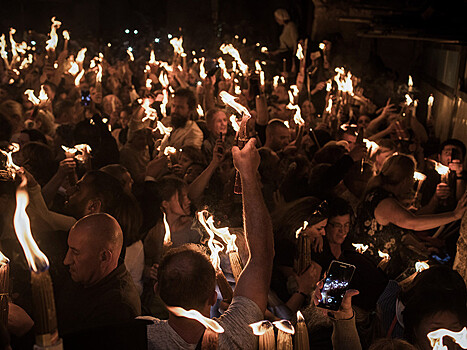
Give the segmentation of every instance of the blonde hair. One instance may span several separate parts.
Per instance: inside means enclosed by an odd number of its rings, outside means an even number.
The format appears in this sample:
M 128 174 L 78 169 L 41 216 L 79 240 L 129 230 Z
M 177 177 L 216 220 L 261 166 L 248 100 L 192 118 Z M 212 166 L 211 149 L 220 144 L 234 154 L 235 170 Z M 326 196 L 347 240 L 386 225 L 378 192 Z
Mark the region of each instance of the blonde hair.
M 379 174 L 371 178 L 368 183 L 367 191 L 377 187 L 383 187 L 386 185 L 391 185 L 393 186 L 398 184 L 410 177 L 412 177 L 416 167 L 416 162 L 414 158 L 410 155 L 400 154 L 397 153 L 386 159 Z

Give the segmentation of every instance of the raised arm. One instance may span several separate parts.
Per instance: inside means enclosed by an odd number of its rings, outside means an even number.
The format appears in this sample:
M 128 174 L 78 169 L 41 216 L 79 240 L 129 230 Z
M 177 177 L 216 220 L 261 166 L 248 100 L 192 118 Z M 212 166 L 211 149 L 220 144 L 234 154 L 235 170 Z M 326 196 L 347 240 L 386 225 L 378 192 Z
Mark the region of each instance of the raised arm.
M 257 171 L 260 161 L 260 157 L 255 147 L 255 140 L 251 139 L 241 151 L 238 147 L 233 147 L 232 152 L 234 164 L 240 174 L 242 183 L 244 226 L 250 257 L 239 279 L 234 292 L 234 296 L 243 296 L 248 298 L 256 303 L 260 309 L 264 312 L 267 305 L 267 297 L 271 278 L 274 253 L 272 223 L 263 199 L 258 176 Z
M 467 196 L 466 194 L 460 199 L 456 208 L 454 211 L 441 214 L 431 215 L 420 215 L 416 216 L 401 206 L 398 201 L 392 198 L 388 198 L 381 201 L 375 209 L 375 217 L 379 224 L 385 225 L 392 223 L 400 227 L 417 231 L 422 231 L 438 227 L 449 223 L 453 221 L 461 219 L 466 209 L 467 200 Z

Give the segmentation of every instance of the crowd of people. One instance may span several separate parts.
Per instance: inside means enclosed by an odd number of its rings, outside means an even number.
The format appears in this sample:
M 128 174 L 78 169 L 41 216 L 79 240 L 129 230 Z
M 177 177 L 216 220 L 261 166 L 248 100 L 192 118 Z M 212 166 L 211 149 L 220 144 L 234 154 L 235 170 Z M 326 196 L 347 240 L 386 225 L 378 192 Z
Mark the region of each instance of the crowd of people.
M 365 84 L 340 65 L 340 56 L 329 39 L 320 44 L 300 39 L 287 11 L 280 9 L 274 14 L 279 25 L 284 26 L 278 50 L 256 57 L 246 46 L 232 54 L 225 52 L 206 52 L 204 57 L 189 55 L 174 42 L 174 56 L 169 62 L 157 61 L 151 48 L 119 55 L 109 47 L 84 50 L 77 42 L 44 48 L 20 44 L 8 54 L 3 40 L 0 80 L 0 136 L 2 155 L 0 190 L 0 251 L 10 259 L 10 313 L 2 332 L 2 348 L 30 348 L 34 342 L 34 316 L 29 267 L 13 227 L 16 188 L 25 178 L 30 201 L 28 211 L 34 238 L 49 260 L 56 304 L 58 331 L 67 348 L 98 348 L 200 349 L 205 327 L 197 321 L 179 316 L 170 307 L 182 307 L 216 319 L 224 329 L 217 342 L 220 349 L 256 349 L 259 341 L 249 325 L 265 319 L 297 321 L 298 310 L 305 316 L 311 349 L 432 349 L 426 334 L 441 328 L 459 332 L 467 323 L 467 206 L 465 160 L 466 148 L 462 141 L 452 138 L 436 144 L 432 118 L 423 119 L 416 111 L 417 91 L 411 86 L 387 93 L 387 104 L 378 107 L 365 93 Z M 339 311 L 322 312 L 318 306 L 323 277 L 334 259 L 357 267 Z M 200 223 L 199 215 L 211 215 L 215 228 L 227 227 L 236 240 L 243 271 L 237 277 L 226 251 L 220 253 L 220 267 L 213 264 L 209 233 Z M 233 296 L 223 295 L 217 284 L 220 269 L 233 289 Z M 429 265 L 422 271 L 415 266 L 422 261 Z M 8 162 L 8 151 L 20 170 Z M 239 56 L 249 57 L 246 65 Z

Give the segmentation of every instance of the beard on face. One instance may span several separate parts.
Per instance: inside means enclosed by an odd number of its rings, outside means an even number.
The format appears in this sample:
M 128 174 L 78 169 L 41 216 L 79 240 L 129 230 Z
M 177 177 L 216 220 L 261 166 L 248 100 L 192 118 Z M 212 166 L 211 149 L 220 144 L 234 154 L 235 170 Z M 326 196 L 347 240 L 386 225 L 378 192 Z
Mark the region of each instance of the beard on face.
M 182 128 L 186 125 L 188 118 L 189 117 L 185 117 L 177 113 L 172 113 L 171 116 L 171 122 L 172 126 L 176 129 L 178 128 Z

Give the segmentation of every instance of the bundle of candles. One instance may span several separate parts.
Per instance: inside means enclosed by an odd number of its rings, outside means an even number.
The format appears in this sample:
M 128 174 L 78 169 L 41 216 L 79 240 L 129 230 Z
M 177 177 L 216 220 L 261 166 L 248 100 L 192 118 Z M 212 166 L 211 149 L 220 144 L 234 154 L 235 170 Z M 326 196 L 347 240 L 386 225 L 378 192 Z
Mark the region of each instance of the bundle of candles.
M 308 332 L 304 317 L 299 310 L 297 313 L 297 322 L 295 328 L 289 320 L 283 320 L 272 322 L 265 320 L 250 324 L 250 326 L 254 334 L 258 336 L 259 350 L 293 350 L 291 349 L 300 350 L 309 350 L 309 343 Z M 274 331 L 274 326 L 277 330 L 277 337 Z
M 38 247 L 32 235 L 29 218 L 26 211 L 29 199 L 26 187 L 26 179 L 24 178 L 16 193 L 16 210 L 14 216 L 14 226 L 17 237 L 22 247 L 31 271 L 31 280 L 35 327 L 36 339 L 36 347 L 41 348 L 45 348 L 62 349 L 62 342 L 58 334 L 54 295 L 51 278 L 48 270 L 49 266 L 49 262 L 47 258 Z

